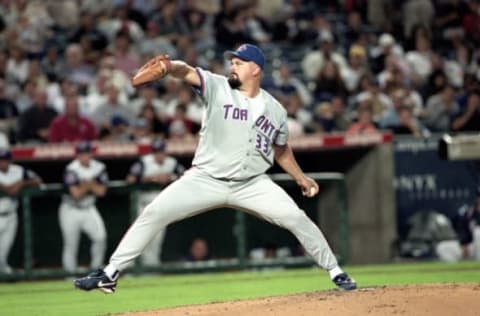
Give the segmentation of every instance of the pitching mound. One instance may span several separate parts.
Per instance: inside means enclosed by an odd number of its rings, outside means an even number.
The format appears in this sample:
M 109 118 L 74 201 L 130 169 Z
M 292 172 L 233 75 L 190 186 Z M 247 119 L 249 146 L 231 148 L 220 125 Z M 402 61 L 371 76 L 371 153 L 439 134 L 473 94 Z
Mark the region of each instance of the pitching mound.
M 133 313 L 124 315 L 147 316 L 153 315 L 184 316 L 226 316 L 294 316 L 310 316 L 327 315 L 344 316 L 349 315 L 356 316 L 360 315 L 377 316 L 393 315 L 424 316 L 429 315 L 442 316 L 463 315 L 461 316 L 480 315 L 480 284 L 443 284 L 439 285 L 395 286 L 370 288 L 363 288 L 354 292 L 342 292 L 338 291 L 322 292 L 248 300 L 173 308 L 154 311 Z

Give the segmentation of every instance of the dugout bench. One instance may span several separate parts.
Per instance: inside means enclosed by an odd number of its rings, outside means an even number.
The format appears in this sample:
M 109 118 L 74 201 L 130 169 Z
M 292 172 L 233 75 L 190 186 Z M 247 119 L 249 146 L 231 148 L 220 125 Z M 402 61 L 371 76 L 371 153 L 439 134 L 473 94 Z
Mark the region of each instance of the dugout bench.
M 236 211 L 233 230 L 236 242 L 236 257 L 229 259 L 218 259 L 199 262 L 181 262 L 163 263 L 157 267 L 143 267 L 137 262 L 129 271 L 133 273 L 152 272 L 163 272 L 178 273 L 204 271 L 212 271 L 232 269 L 263 268 L 277 266 L 294 267 L 315 265 L 311 258 L 303 257 L 269 258 L 261 260 L 249 260 L 247 253 L 247 238 L 248 228 L 246 222 L 246 212 Z M 25 188 L 20 195 L 21 206 L 23 229 L 23 269 L 16 269 L 13 275 L 0 275 L 0 280 L 14 280 L 59 277 L 70 276 L 63 269 L 54 268 L 34 269 L 33 263 L 34 251 L 32 228 L 32 204 L 34 199 L 38 197 L 58 197 L 64 194 L 64 185 L 57 184 L 44 184 L 37 188 Z M 337 208 L 339 216 L 339 247 L 338 258 L 344 265 L 349 259 L 349 218 L 347 200 L 347 188 L 344 174 L 335 172 L 317 172 L 306 174 L 321 184 L 331 185 L 335 187 L 337 198 Z M 158 189 L 158 186 L 129 184 L 123 181 L 110 181 L 108 195 L 127 195 L 129 202 L 129 211 L 130 223 L 137 217 L 137 196 L 140 189 Z M 270 174 L 273 180 L 283 187 L 296 186 L 295 182 L 289 175 L 282 173 Z M 316 196 L 317 203 L 320 195 Z M 21 232 L 17 230 L 17 237 Z M 117 244 L 119 240 L 112 241 Z M 107 253 L 107 258 L 111 254 Z

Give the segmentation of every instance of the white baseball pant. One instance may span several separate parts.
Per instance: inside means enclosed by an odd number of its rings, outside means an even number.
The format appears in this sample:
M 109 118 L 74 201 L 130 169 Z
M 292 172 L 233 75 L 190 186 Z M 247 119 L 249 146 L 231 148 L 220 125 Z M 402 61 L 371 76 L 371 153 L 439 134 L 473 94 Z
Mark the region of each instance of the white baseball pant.
M 16 231 L 17 231 L 18 219 L 17 210 L 13 210 L 8 213 L 2 214 L 0 216 L 0 273 L 9 273 L 11 269 L 9 266 L 7 261 L 9 253 L 15 239 Z
M 222 180 L 213 178 L 197 168 L 191 168 L 181 178 L 170 185 L 165 189 L 146 207 L 144 211 L 131 226 L 117 247 L 110 260 L 110 265 L 120 271 L 128 267 L 142 252 L 145 247 L 159 231 L 164 229 L 170 223 L 222 206 L 227 206 L 245 211 L 286 229 L 293 233 L 307 252 L 322 268 L 329 270 L 337 266 L 337 261 L 328 244 L 320 230 L 297 205 L 289 195 L 266 175 L 261 175 L 245 181 L 234 181 Z
M 163 241 L 165 237 L 166 231 L 166 227 L 160 230 L 147 245 L 142 253 L 140 257 L 140 261 L 142 265 L 152 267 L 160 265 L 160 259 L 162 248 Z M 139 216 L 145 208 L 161 191 L 156 192 L 143 192 L 139 194 L 138 201 L 138 206 L 137 211 Z
M 62 203 L 59 210 L 59 220 L 63 238 L 63 246 L 62 261 L 63 267 L 66 271 L 73 272 L 77 269 L 77 259 L 79 244 L 82 232 L 85 232 L 91 241 L 90 253 L 91 257 L 91 268 L 98 268 L 103 265 L 106 248 L 106 230 L 102 219 L 97 209 L 94 205 L 86 208 L 76 208 L 66 203 Z

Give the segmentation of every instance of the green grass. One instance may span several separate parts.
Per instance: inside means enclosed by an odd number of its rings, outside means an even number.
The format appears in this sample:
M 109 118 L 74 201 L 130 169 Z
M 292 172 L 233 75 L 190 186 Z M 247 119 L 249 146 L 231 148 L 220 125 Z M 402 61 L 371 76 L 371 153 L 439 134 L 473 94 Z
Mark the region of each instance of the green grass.
M 96 315 L 163 308 L 175 306 L 279 295 L 332 289 L 333 285 L 330 281 L 327 274 L 317 269 L 298 269 L 296 270 L 202 274 L 190 275 L 126 277 L 121 278 L 117 293 L 113 295 L 105 295 L 97 291 L 88 293 L 74 290 L 71 281 L 25 282 L 0 284 L 0 316 L 31 315 Z M 378 265 L 347 267 L 347 271 L 356 279 L 360 286 L 392 285 L 453 282 L 480 282 L 480 262 L 464 262 L 457 264 L 448 264 L 434 263 Z

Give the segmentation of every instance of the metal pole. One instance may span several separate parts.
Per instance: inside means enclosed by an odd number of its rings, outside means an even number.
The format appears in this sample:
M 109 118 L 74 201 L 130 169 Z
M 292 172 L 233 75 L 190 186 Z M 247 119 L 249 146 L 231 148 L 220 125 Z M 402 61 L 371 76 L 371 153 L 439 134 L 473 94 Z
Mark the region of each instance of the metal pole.
M 31 197 L 28 191 L 23 191 L 21 195 L 23 210 L 24 248 L 24 267 L 26 278 L 31 277 L 33 264 L 32 263 L 33 253 L 32 232 L 31 209 Z
M 236 211 L 234 232 L 237 242 L 237 257 L 239 261 L 240 268 L 245 268 L 247 263 L 246 260 L 247 245 L 246 236 L 246 225 L 245 214 L 241 211 Z
M 345 178 L 341 180 L 337 181 L 337 190 L 339 207 L 340 217 L 340 251 L 341 259 L 343 264 L 347 264 L 349 260 L 349 223 L 348 204 L 348 200 L 346 184 Z

